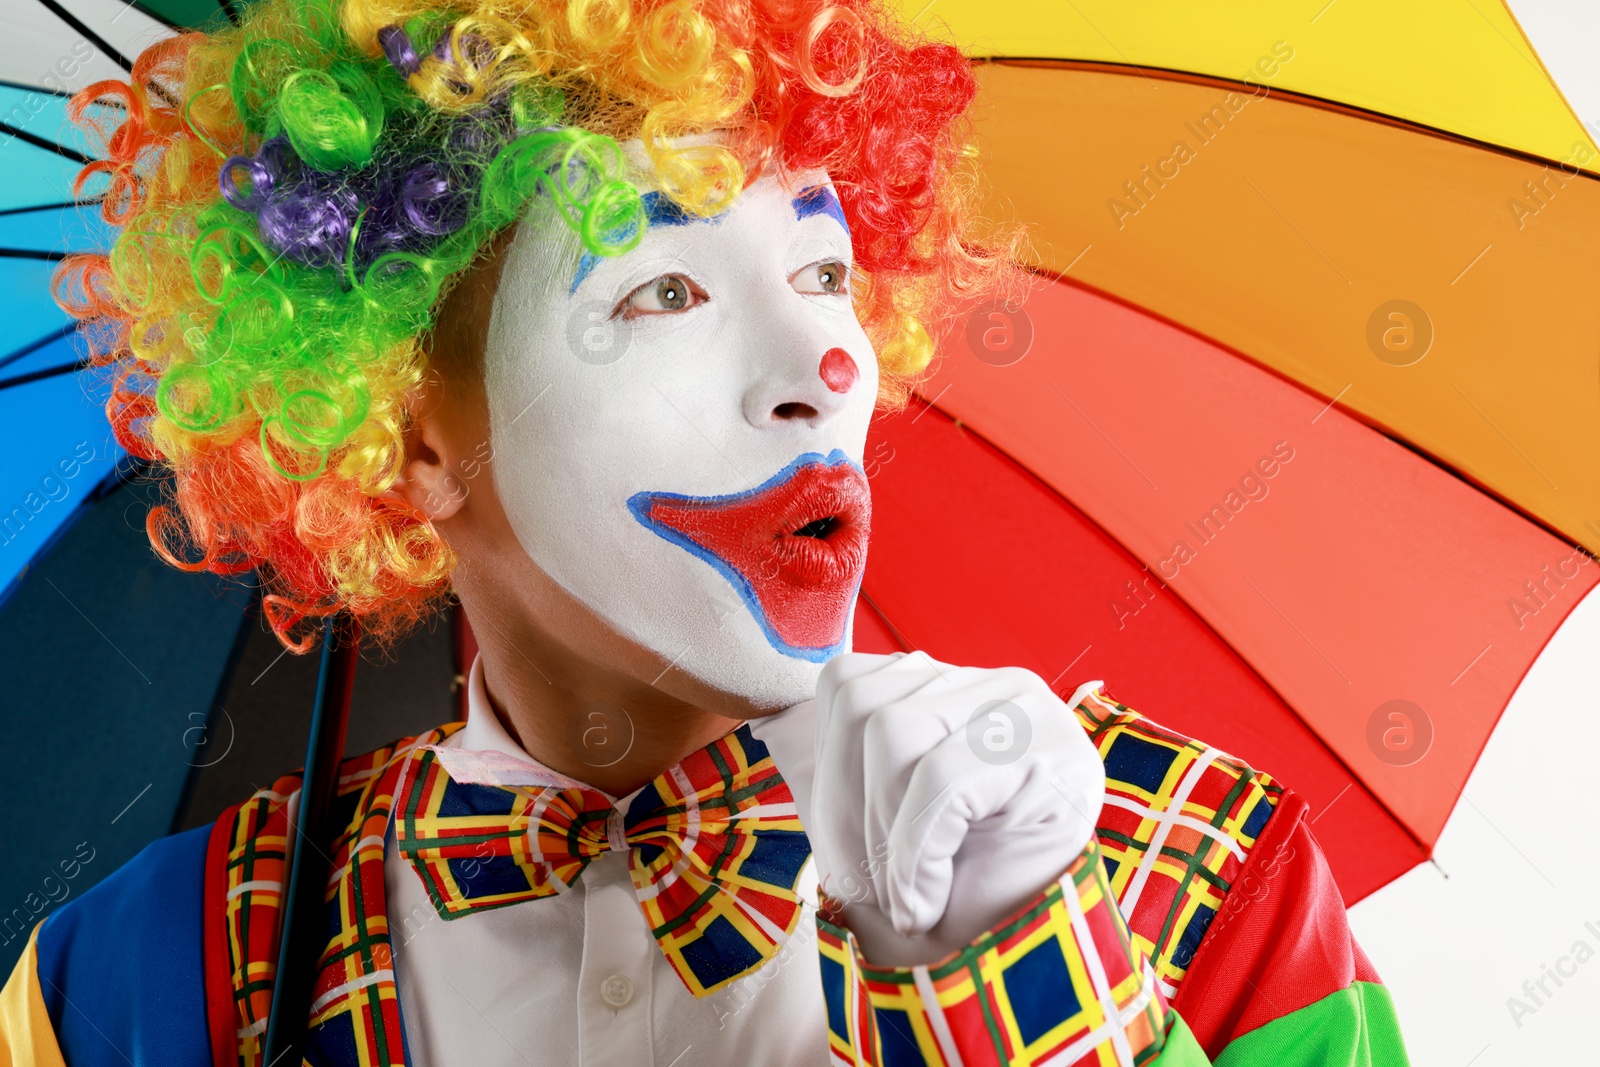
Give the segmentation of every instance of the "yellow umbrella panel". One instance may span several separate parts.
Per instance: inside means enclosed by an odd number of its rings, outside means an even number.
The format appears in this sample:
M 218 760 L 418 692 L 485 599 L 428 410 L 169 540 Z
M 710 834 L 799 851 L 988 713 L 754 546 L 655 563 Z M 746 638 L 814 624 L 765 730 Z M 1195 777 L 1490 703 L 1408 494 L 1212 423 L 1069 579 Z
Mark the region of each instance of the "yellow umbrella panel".
M 897 0 L 922 28 L 960 44 L 970 56 L 1094 61 L 1210 75 L 1318 97 L 1595 171 L 1600 155 L 1502 0 L 1232 0 L 1225 4 L 1196 4 L 1179 0 L 1009 0 L 1001 4 L 976 0 Z

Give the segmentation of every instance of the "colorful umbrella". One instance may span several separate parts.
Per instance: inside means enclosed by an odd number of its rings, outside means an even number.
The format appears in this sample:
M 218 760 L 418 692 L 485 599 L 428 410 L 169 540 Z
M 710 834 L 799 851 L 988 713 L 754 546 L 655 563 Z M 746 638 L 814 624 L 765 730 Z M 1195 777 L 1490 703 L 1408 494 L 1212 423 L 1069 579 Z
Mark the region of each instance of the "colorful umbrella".
M 1039 284 L 1024 308 L 956 308 L 937 369 L 908 411 L 879 421 L 869 451 L 877 529 L 856 630 L 861 650 L 921 647 L 950 661 L 1026 664 L 1067 692 L 1089 677 L 1162 721 L 1267 768 L 1319 805 L 1316 828 L 1348 901 L 1361 899 L 1430 855 L 1513 690 L 1600 572 L 1581 548 L 1600 549 L 1596 292 L 1600 154 L 1503 2 L 1332 0 L 1296 5 L 1250 0 L 1223 9 L 1074 0 L 1064 4 L 913 0 L 906 13 L 962 44 L 980 65 L 976 121 L 994 213 L 1029 223 Z M 0 488 L 26 512 L 0 557 L 3 588 L 72 515 L 71 499 L 116 462 L 95 396 L 72 374 L 81 354 L 43 285 L 61 252 L 104 245 L 104 228 L 64 206 L 86 151 L 64 124 L 64 95 L 119 68 L 170 28 L 226 17 L 226 3 L 7 0 L 0 52 L 0 266 L 12 295 L 0 364 L 0 413 L 22 432 Z M 71 479 L 61 461 L 92 441 Z
M 1362 900 L 1424 859 L 1454 832 L 1462 865 L 1376 894 L 1356 928 L 1394 989 L 1404 1018 L 1422 1020 L 1418 1062 L 1467 1062 L 1511 1032 L 1518 1063 L 1533 1049 L 1501 1001 L 1571 946 L 1585 916 L 1561 892 L 1594 866 L 1538 828 L 1553 810 L 1583 810 L 1595 653 L 1556 632 L 1600 576 L 1587 552 L 1600 548 L 1600 325 L 1592 296 L 1600 286 L 1600 154 L 1502 3 L 1131 5 L 1074 1 L 1064 5 L 945 3 L 905 7 L 981 59 L 976 124 L 992 214 L 1029 223 L 1039 284 L 1024 308 L 966 308 L 943 337 L 942 358 L 912 411 L 877 426 L 874 549 L 863 590 L 882 625 L 857 647 L 918 647 L 962 663 L 1023 662 L 1068 691 L 1090 677 L 1156 718 L 1269 770 L 1313 801 L 1316 831 L 1348 901 Z M 1493 735 L 1500 782 L 1473 779 L 1504 808 L 1457 801 Z M 1503 711 L 1537 660 L 1542 700 L 1496 735 Z M 1571 1054 L 1573 1031 L 1549 1026 L 1546 1051 Z M 1485 1009 L 1481 1026 L 1454 1025 L 1468 996 Z M 1510 908 L 1524 919 L 1498 923 L 1487 947 L 1485 917 Z M 1517 957 L 1498 947 L 1538 937 Z
M 1084 678 L 1107 677 L 1125 701 L 1273 771 L 1341 814 L 1317 827 L 1348 900 L 1358 900 L 1427 856 L 1513 688 L 1597 572 L 1577 546 L 1600 547 L 1600 467 L 1575 443 L 1600 429 L 1595 379 L 1600 330 L 1589 299 L 1600 279 L 1592 242 L 1600 212 L 1599 154 L 1500 5 L 1343 3 L 1289 17 L 1277 3 L 1153 11 L 1112 4 L 939 4 L 927 13 L 983 62 L 976 122 L 994 211 L 1031 224 L 1040 284 L 1022 311 L 982 307 L 955 321 L 915 412 L 880 424 L 874 553 L 863 589 L 899 639 L 966 662 L 1022 661 L 1069 690 Z

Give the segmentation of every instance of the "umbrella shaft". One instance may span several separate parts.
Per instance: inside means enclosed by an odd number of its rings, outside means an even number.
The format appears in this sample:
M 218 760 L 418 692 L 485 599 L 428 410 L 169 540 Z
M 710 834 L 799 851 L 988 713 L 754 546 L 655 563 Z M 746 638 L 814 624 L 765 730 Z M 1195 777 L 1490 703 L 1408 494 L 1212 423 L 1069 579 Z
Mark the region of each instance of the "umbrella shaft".
M 293 843 L 283 896 L 283 922 L 263 1059 L 264 1067 L 299 1067 L 303 1059 L 312 989 L 327 931 L 323 912 L 332 833 L 328 815 L 335 793 L 344 744 L 359 641 L 359 627 L 353 619 L 342 614 L 325 621 L 321 662 Z

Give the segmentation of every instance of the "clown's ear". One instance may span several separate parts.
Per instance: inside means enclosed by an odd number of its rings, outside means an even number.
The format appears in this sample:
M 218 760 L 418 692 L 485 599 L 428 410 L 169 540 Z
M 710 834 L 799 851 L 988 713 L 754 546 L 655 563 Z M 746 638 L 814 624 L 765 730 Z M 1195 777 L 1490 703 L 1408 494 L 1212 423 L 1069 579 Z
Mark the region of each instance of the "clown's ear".
M 445 387 L 436 373 L 430 373 L 411 395 L 408 407 L 408 423 L 404 438 L 406 455 L 402 468 L 390 492 L 431 521 L 448 520 L 460 510 L 471 488 L 462 470 L 476 471 L 480 465 L 470 445 L 463 448 L 462 443 L 472 432 L 468 425 L 475 422 L 468 412 L 469 402 L 458 393 Z

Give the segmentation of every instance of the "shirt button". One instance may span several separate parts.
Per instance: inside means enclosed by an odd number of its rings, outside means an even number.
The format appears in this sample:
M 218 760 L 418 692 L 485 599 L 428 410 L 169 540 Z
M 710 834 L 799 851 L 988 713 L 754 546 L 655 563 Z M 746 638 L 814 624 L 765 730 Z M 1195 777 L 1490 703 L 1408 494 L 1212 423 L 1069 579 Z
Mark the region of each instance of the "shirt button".
M 601 997 L 609 1005 L 615 1008 L 621 1008 L 631 1001 L 633 994 L 633 985 L 628 978 L 619 974 L 608 977 L 601 982 L 600 989 Z

